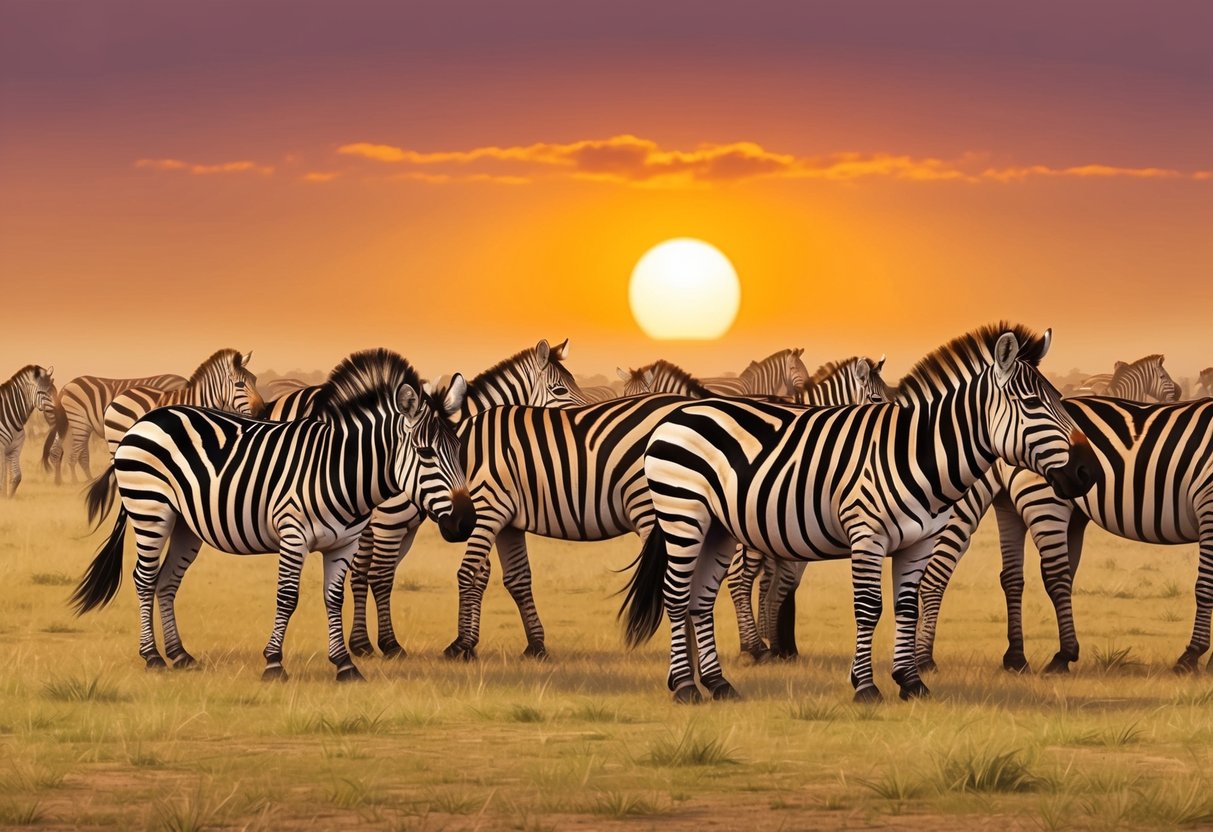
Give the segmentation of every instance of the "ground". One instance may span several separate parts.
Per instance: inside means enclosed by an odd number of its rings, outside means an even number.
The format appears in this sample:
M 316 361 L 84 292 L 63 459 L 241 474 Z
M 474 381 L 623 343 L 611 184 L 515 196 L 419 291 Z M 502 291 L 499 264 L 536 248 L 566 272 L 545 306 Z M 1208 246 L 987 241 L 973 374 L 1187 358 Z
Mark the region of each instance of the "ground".
M 1147 547 L 1091 530 L 1075 603 L 1084 654 L 1069 677 L 1003 672 L 1004 624 L 993 523 L 984 526 L 944 603 L 930 701 L 854 707 L 847 675 L 853 630 L 846 563 L 811 566 L 799 603 L 800 661 L 756 666 L 740 657 L 731 604 L 721 599 L 718 620 L 726 668 L 743 701 L 676 707 L 664 685 L 666 632 L 635 653 L 624 650 L 615 616 L 622 569 L 637 552 L 634 539 L 587 544 L 532 540 L 537 599 L 547 628 L 550 661 L 525 660 L 519 619 L 496 574 L 487 597 L 479 662 L 452 664 L 439 656 L 453 634 L 457 601 L 453 578 L 461 550 L 425 528 L 399 575 L 394 598 L 406 659 L 361 661 L 367 684 L 338 686 L 326 658 L 319 562 L 309 562 L 286 649 L 288 683 L 261 683 L 261 652 L 273 620 L 275 559 L 239 558 L 205 549 L 180 591 L 178 607 L 185 645 L 203 662 L 201 670 L 147 673 L 137 655 L 137 612 L 129 575 L 111 608 L 76 619 L 65 602 L 100 541 L 87 533 L 79 487 L 54 488 L 27 458 L 27 477 L 18 496 L 0 507 L 0 827 L 28 824 L 41 829 L 371 829 L 413 830 L 930 828 L 935 829 L 1165 828 L 1213 823 L 1213 798 L 1206 773 L 1213 758 L 1213 682 L 1205 675 L 1177 678 L 1169 669 L 1187 642 L 1194 610 L 1195 547 Z M 1030 555 L 1026 610 L 1029 659 L 1041 668 L 1056 649 L 1056 626 Z M 890 696 L 891 614 L 885 613 L 876 647 L 878 680 Z

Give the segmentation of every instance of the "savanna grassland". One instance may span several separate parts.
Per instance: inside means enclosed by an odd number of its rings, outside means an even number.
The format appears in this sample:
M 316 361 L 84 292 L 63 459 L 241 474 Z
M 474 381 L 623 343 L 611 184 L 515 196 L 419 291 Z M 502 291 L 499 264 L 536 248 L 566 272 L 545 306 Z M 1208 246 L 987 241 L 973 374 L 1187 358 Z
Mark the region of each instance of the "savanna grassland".
M 931 701 L 854 707 L 847 675 L 853 633 L 847 564 L 811 566 L 800 601 L 800 662 L 757 666 L 739 657 L 731 603 L 721 599 L 718 619 L 727 670 L 744 701 L 675 707 L 665 689 L 665 634 L 634 654 L 623 650 L 615 615 L 621 568 L 636 554 L 632 538 L 592 545 L 532 540 L 536 590 L 552 656 L 545 664 L 525 659 L 519 619 L 496 574 L 488 592 L 479 662 L 452 664 L 439 656 L 453 635 L 457 600 L 453 578 L 461 550 L 426 527 L 398 577 L 395 600 L 405 660 L 363 659 L 367 684 L 338 686 L 326 658 L 319 562 L 309 562 L 287 645 L 288 683 L 261 683 L 262 649 L 273 621 L 275 558 L 238 558 L 204 549 L 178 596 L 183 639 L 203 669 L 148 674 L 137 655 L 137 611 L 129 577 L 112 607 L 77 620 L 65 602 L 99 540 L 86 534 L 78 488 L 50 485 L 27 446 L 26 479 L 17 498 L 0 505 L 0 827 L 142 829 L 610 829 L 989 828 L 1012 829 L 1175 827 L 1213 823 L 1213 679 L 1175 677 L 1169 668 L 1190 635 L 1195 547 L 1151 548 L 1091 531 L 1075 600 L 1084 655 L 1068 678 L 1003 672 L 1004 624 L 993 523 L 984 526 L 944 605 Z M 1030 660 L 1042 667 L 1055 649 L 1055 625 L 1031 555 L 1025 617 Z M 888 696 L 891 617 L 886 613 L 877 647 L 878 675 Z

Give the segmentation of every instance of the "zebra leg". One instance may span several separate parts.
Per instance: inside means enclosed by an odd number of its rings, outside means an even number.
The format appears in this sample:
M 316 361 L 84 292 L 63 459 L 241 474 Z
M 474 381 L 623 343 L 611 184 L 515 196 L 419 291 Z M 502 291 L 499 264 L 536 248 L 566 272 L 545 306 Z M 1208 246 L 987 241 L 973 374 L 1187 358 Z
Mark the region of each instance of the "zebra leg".
M 754 582 L 759 572 L 763 569 L 764 561 L 760 553 L 739 545 L 736 549 L 732 570 L 729 579 L 729 592 L 736 612 L 742 651 L 749 654 L 757 663 L 765 660 L 770 653 L 760 634 L 754 616 L 752 599 Z
M 288 679 L 288 675 L 284 667 L 282 650 L 286 629 L 298 603 L 300 579 L 305 554 L 302 536 L 295 529 L 282 538 L 279 547 L 279 556 L 275 622 L 270 638 L 263 652 L 267 664 L 261 677 L 265 681 Z
M 374 654 L 367 623 L 367 612 L 369 579 L 374 553 L 374 536 L 369 524 L 359 537 L 357 552 L 350 570 L 349 591 L 353 598 L 353 617 L 349 641 L 349 648 L 352 654 L 358 656 L 368 656 Z
M 342 617 L 342 608 L 345 592 L 345 580 L 351 561 L 358 549 L 358 540 L 355 539 L 337 549 L 323 552 L 324 596 L 328 621 L 329 659 L 337 668 L 336 678 L 338 682 L 361 681 L 365 678 L 355 666 L 346 647 Z
M 20 456 L 24 441 L 24 431 L 18 431 L 12 440 L 5 454 L 8 472 L 8 483 L 5 489 L 6 496 L 15 496 L 22 479 L 20 464 Z
M 479 639 L 479 628 L 484 592 L 491 573 L 489 553 L 501 528 L 489 528 L 481 525 L 480 505 L 477 503 L 478 524 L 470 539 L 457 574 L 459 593 L 458 636 L 444 651 L 445 658 L 471 660 L 476 659 L 476 649 Z
M 1196 611 L 1191 640 L 1184 652 L 1178 660 L 1174 669 L 1176 673 L 1196 672 L 1199 658 L 1210 648 L 1210 624 L 1213 611 L 1213 493 L 1196 503 L 1200 539 L 1197 578 L 1195 587 Z
M 872 642 L 875 630 L 882 614 L 883 601 L 881 584 L 885 545 L 864 528 L 852 533 L 851 565 L 854 611 L 856 622 L 856 647 L 850 674 L 850 680 L 856 692 L 854 698 L 856 702 L 879 702 L 883 697 L 873 678 L 872 657 Z
M 1000 581 L 1004 594 L 1007 611 L 1007 630 L 1008 646 L 1003 658 L 1004 670 L 1019 672 L 1030 672 L 1030 666 L 1025 656 L 1022 614 L 1022 598 L 1024 586 L 1024 549 L 1027 532 L 1027 525 L 1005 492 L 994 499 L 993 503 L 998 524 L 1002 562 Z
M 695 680 L 696 670 L 688 643 L 690 626 L 688 614 L 698 559 L 704 544 L 704 531 L 710 528 L 712 520 L 705 504 L 693 500 L 679 501 L 677 512 L 658 520 L 667 550 L 667 562 L 662 591 L 665 610 L 671 629 L 670 653 L 667 686 L 674 694 L 674 702 L 682 704 L 693 704 L 703 701 Z
M 893 678 L 900 687 L 899 697 L 904 700 L 927 697 L 930 692 L 919 676 L 917 663 L 915 659 L 915 647 L 919 610 L 919 584 L 924 570 L 931 557 L 936 541 L 936 537 L 929 537 L 892 555 L 894 606 L 896 629 L 893 657 Z
M 770 634 L 770 647 L 773 656 L 780 659 L 793 660 L 798 656 L 798 648 L 795 639 L 795 594 L 800 584 L 807 566 L 807 562 L 774 559 L 774 575 L 768 597 L 763 599 L 763 613 Z
M 959 517 L 954 517 L 936 539 L 933 552 L 928 562 L 919 586 L 919 600 L 921 611 L 918 633 L 916 639 L 916 662 L 920 672 L 934 671 L 938 669 L 933 653 L 939 613 L 945 591 L 961 558 L 967 553 L 975 527 Z
M 184 669 L 196 666 L 197 662 L 183 647 L 175 618 L 175 597 L 185 573 L 198 554 L 202 541 L 183 523 L 176 526 L 170 538 L 166 553 L 159 570 L 156 585 L 156 594 L 161 616 L 165 653 L 175 669 Z
M 375 600 L 377 616 L 377 639 L 380 650 L 385 658 L 404 658 L 407 654 L 397 639 L 392 622 L 391 599 L 395 577 L 401 562 L 410 550 L 423 517 L 419 512 L 416 520 L 417 524 L 408 529 L 402 536 L 393 535 L 389 541 L 381 540 L 376 533 L 375 550 L 370 569 L 370 588 Z
M 537 610 L 532 591 L 532 579 L 524 531 L 508 527 L 502 529 L 498 534 L 496 542 L 503 573 L 503 583 L 518 608 L 527 638 L 527 645 L 522 656 L 540 659 L 547 659 L 544 629 Z
M 1087 519 L 1068 502 L 1057 500 L 1046 502 L 1036 501 L 1032 506 L 1026 506 L 1024 515 L 1041 558 L 1041 574 L 1047 592 L 1054 607 L 1059 630 L 1059 650 L 1044 669 L 1044 673 L 1068 673 L 1070 663 L 1079 659 L 1079 645 L 1074 620 L 1072 603 L 1073 575 L 1072 564 L 1081 553 L 1082 535 Z M 1077 552 L 1071 552 L 1071 547 L 1077 540 Z
M 758 635 L 764 642 L 768 642 L 774 635 L 774 628 L 766 613 L 767 603 L 779 562 L 772 558 L 757 552 L 753 552 L 753 557 L 758 558 L 758 613 L 757 619 Z
M 54 472 L 54 481 L 56 486 L 62 485 L 62 465 L 64 456 L 62 438 L 57 435 L 52 441 L 52 446 L 49 454 L 49 458 L 52 464 Z
M 130 506 L 129 514 L 135 534 L 137 559 L 134 571 L 134 582 L 140 608 L 140 655 L 145 661 L 147 670 L 158 670 L 167 666 L 157 647 L 155 636 L 154 617 L 155 597 L 161 562 L 162 553 L 169 545 L 178 517 L 164 502 L 146 503 Z
M 737 545 L 733 539 L 715 531 L 705 542 L 692 577 L 689 613 L 692 631 L 696 640 L 696 654 L 698 658 L 700 680 L 715 700 L 738 699 L 739 694 L 723 675 L 716 643 L 714 621 L 714 608 L 717 595 L 736 551 Z

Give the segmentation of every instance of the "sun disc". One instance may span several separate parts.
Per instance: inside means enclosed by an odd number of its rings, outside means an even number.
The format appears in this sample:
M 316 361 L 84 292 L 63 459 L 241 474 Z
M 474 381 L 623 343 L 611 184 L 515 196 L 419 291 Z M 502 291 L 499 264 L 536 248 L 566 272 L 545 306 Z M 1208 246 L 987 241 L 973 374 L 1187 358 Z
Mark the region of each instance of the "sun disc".
M 629 290 L 630 305 L 635 319 L 645 333 L 654 339 L 669 340 L 713 340 L 725 334 L 736 318 L 740 301 L 740 284 L 735 270 L 726 256 L 712 245 L 694 238 L 675 238 L 659 244 L 644 254 L 637 263 L 632 273 Z

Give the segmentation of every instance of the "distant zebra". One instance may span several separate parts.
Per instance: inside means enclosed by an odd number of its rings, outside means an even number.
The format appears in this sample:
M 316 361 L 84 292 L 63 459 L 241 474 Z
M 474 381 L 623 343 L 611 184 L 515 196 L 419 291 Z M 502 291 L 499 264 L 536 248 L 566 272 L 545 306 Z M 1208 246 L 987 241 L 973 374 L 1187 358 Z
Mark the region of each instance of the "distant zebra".
M 36 408 L 43 412 L 53 411 L 55 392 L 52 369 L 45 369 L 37 365 L 26 365 L 0 386 L 0 451 L 4 458 L 4 469 L 0 473 L 0 494 L 7 497 L 14 496 L 21 481 L 20 456 L 25 442 L 25 425 Z
M 736 558 L 729 583 L 729 592 L 736 609 L 742 650 L 759 660 L 770 654 L 786 657 L 795 654 L 794 628 L 795 612 L 795 592 L 801 581 L 807 561 L 786 561 L 738 546 L 738 555 L 744 552 L 746 556 Z M 814 407 L 831 407 L 893 401 L 897 393 L 885 383 L 880 374 L 886 361 L 883 355 L 878 362 L 860 356 L 825 364 L 814 373 L 805 387 L 805 404 Z M 756 625 L 752 605 L 753 583 L 761 570 L 763 577 L 760 589 L 762 624 Z M 779 633 L 783 639 L 776 639 L 776 620 L 786 623 Z M 769 647 L 764 638 L 773 639 Z
M 372 651 L 367 619 L 367 593 L 369 589 L 376 603 L 379 647 L 386 657 L 400 657 L 406 654 L 395 635 L 391 617 L 391 593 L 397 568 L 410 549 L 424 515 L 415 501 L 403 494 L 376 507 L 369 526 L 362 536 L 350 577 L 350 587 L 354 600 L 353 624 L 350 636 L 350 649 L 356 655 L 369 655 Z M 457 424 L 473 415 L 502 404 L 524 404 L 540 407 L 559 407 L 586 403 L 577 382 L 561 362 L 568 357 L 568 339 L 553 348 L 546 339 L 502 361 L 480 374 L 467 385 L 462 407 L 452 415 Z M 299 419 L 310 411 L 316 388 L 306 388 L 270 404 L 269 418 L 275 420 Z
M 1180 397 L 1179 387 L 1163 366 L 1165 356 L 1155 353 L 1130 363 L 1116 362 L 1114 372 L 1090 377 L 1080 387 L 1078 395 L 1097 395 L 1139 401 L 1155 400 L 1166 403 L 1178 401 Z
M 588 403 L 605 401 L 619 397 L 619 391 L 612 387 L 605 385 L 594 385 L 580 388 Z
M 935 669 L 933 650 L 940 605 L 948 583 L 981 518 L 992 504 L 998 521 L 1003 566 L 1001 576 L 1008 612 L 1008 648 L 1003 658 L 1005 669 L 1027 671 L 1022 621 L 1025 536 L 1030 533 L 1041 557 L 1041 572 L 1058 620 L 1060 646 L 1045 672 L 1064 672 L 1080 657 L 1071 601 L 1073 582 L 1081 557 L 1085 529 L 1090 520 L 1113 534 L 1136 541 L 1159 544 L 1200 543 L 1196 596 L 1196 616 L 1191 641 L 1177 662 L 1176 671 L 1195 670 L 1198 658 L 1208 649 L 1213 608 L 1213 401 L 1206 399 L 1176 404 L 1147 404 L 1095 397 L 1065 399 L 1066 413 L 1087 435 L 1103 474 L 1090 493 L 1075 501 L 1064 499 L 1033 473 L 1004 464 L 996 465 L 965 497 L 938 542 L 920 587 L 922 615 L 916 661 L 923 669 Z
M 714 393 L 705 387 L 701 381 L 676 364 L 662 359 L 634 370 L 617 369 L 618 374 L 625 384 L 624 391 L 625 396 L 645 394 L 673 394 L 697 398 L 711 397 Z
M 445 417 L 461 407 L 462 377 L 456 375 L 443 401 L 422 394 L 420 378 L 406 360 L 388 350 L 374 350 L 353 354 L 333 371 L 318 397 L 314 416 L 290 422 L 272 423 L 195 407 L 171 406 L 152 410 L 130 429 L 117 448 L 114 465 L 122 504 L 109 540 L 102 546 L 73 597 L 79 613 L 111 601 L 120 584 L 127 517 L 135 530 L 138 559 L 134 575 L 141 616 L 140 653 L 150 669 L 166 666 L 155 641 L 153 608 L 159 600 L 166 653 L 176 668 L 196 663 L 183 646 L 175 621 L 174 602 L 180 578 L 203 544 L 234 554 L 279 553 L 276 624 L 265 650 L 265 678 L 285 678 L 281 652 L 287 624 L 296 607 L 304 555 L 313 550 L 322 551 L 330 656 L 340 681 L 362 678 L 346 649 L 341 617 L 345 574 L 373 508 L 396 494 L 407 494 L 435 519 L 447 540 L 464 540 L 476 519 L 468 496 L 456 438 Z
M 305 388 L 312 386 L 307 382 L 297 378 L 287 377 L 282 377 L 271 380 L 264 385 L 266 391 L 266 395 L 272 399 L 276 399 Z
M 1197 393 L 1198 397 L 1208 397 L 1213 396 L 1213 367 L 1208 367 L 1200 372 L 1198 380 Z
M 104 412 L 104 433 L 111 459 L 127 430 L 152 409 L 174 405 L 182 405 L 228 411 L 257 418 L 262 415 L 264 404 L 256 386 L 256 376 L 247 368 L 252 354 L 243 355 L 234 349 L 221 349 L 197 367 L 183 388 L 167 391 L 153 387 L 132 387 L 115 396 Z M 111 462 L 90 488 L 89 494 L 105 494 L 105 499 L 99 502 L 89 498 L 87 502 L 90 521 L 100 522 L 108 513 L 116 494 L 115 470 Z
M 53 464 L 56 485 L 62 484 L 62 462 L 65 446 L 67 466 L 73 482 L 77 481 L 76 468 L 81 469 L 87 481 L 93 478 L 90 462 L 89 441 L 93 433 L 104 439 L 104 412 L 114 397 L 134 387 L 150 387 L 162 390 L 176 390 L 184 386 L 187 380 L 180 375 L 164 374 L 139 378 L 118 379 L 89 376 L 77 376 L 62 387 L 55 401 L 54 429 L 49 433 L 43 446 L 42 465 L 48 471 Z
M 721 377 L 702 379 L 703 385 L 717 395 L 736 396 L 759 395 L 776 396 L 792 399 L 800 399 L 810 375 L 802 359 L 803 348 L 781 350 L 760 361 L 752 362 L 738 377 Z
M 699 700 L 685 626 L 689 613 L 696 640 L 699 677 L 717 699 L 737 695 L 722 673 L 715 645 L 713 606 L 737 542 L 792 561 L 851 558 L 857 637 L 851 679 L 858 700 L 878 699 L 871 663 L 871 640 L 882 609 L 881 576 L 885 556 L 892 557 L 897 625 L 893 667 L 902 698 L 927 695 L 914 662 L 913 642 L 917 615 L 917 583 L 933 541 L 950 515 L 949 509 L 1000 455 L 1042 471 L 1064 491 L 1075 496 L 1090 487 L 1090 451 L 1062 408 L 1059 395 L 1037 368 L 1051 339 L 1004 326 L 983 328 L 954 340 L 920 362 L 901 383 L 895 403 L 816 409 L 741 400 L 714 399 L 685 404 L 671 411 L 648 439 L 644 467 L 658 524 L 644 545 L 625 600 L 629 643 L 650 639 L 660 624 L 664 605 L 672 630 L 668 684 L 678 702 Z

